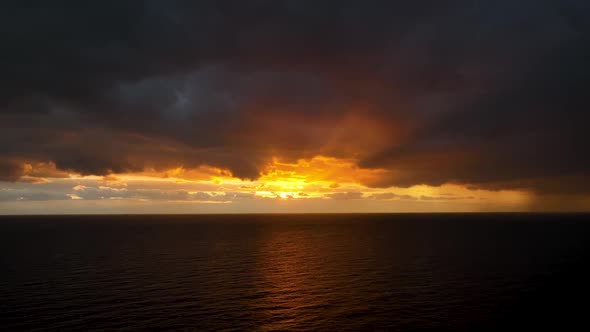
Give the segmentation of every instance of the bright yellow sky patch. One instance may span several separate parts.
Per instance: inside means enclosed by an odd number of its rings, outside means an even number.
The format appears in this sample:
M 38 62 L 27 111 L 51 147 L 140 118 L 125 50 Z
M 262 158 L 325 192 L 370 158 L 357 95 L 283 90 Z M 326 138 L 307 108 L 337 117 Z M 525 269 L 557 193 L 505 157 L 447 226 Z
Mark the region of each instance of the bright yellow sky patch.
M 253 181 L 234 178 L 229 171 L 206 166 L 194 169 L 176 168 L 163 171 L 150 170 L 129 174 L 113 174 L 106 176 L 82 176 L 75 174 L 66 175 L 54 171 L 54 165 L 46 164 L 29 168 L 27 174 L 45 176 L 43 181 L 32 181 L 21 185 L 52 193 L 51 199 L 62 199 L 80 202 L 96 202 L 102 200 L 116 201 L 119 208 L 124 209 L 126 202 L 137 208 L 139 203 L 153 205 L 153 209 L 167 202 L 183 203 L 181 211 L 161 211 L 174 213 L 191 210 L 190 204 L 211 203 L 221 203 L 215 212 L 265 211 L 282 212 L 392 212 L 513 211 L 527 210 L 533 197 L 528 192 L 511 190 L 498 191 L 472 190 L 458 184 L 446 184 L 438 187 L 419 185 L 406 188 L 372 188 L 364 185 L 382 177 L 392 175 L 387 170 L 358 168 L 354 159 L 340 159 L 322 156 L 312 158 L 289 162 L 275 158 L 264 167 L 258 179 Z M 13 193 L 21 201 L 27 201 L 26 191 L 21 197 L 18 188 L 3 188 L 4 192 Z M 47 176 L 58 173 L 58 177 Z M 204 211 L 200 207 L 195 212 Z

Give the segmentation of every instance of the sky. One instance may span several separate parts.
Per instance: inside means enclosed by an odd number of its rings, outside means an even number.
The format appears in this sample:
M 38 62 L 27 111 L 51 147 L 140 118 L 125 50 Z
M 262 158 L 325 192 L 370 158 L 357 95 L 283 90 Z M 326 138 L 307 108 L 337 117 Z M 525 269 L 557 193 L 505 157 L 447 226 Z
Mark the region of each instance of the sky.
M 0 38 L 3 42 L 0 73 L 0 214 L 174 213 L 437 212 L 584 211 L 590 211 L 590 174 L 588 88 L 590 77 L 590 2 L 585 0 L 315 1 L 300 0 L 206 1 L 5 1 L 0 4 Z

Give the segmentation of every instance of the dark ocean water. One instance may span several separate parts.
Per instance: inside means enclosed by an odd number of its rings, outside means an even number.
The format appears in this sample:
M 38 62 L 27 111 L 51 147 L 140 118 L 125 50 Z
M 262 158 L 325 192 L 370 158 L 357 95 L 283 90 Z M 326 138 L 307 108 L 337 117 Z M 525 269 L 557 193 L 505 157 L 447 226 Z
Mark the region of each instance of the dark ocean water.
M 590 257 L 590 219 L 587 215 L 471 214 L 400 215 L 277 215 L 0 217 L 0 330 L 79 330 L 102 329 L 131 330 L 406 330 L 494 330 L 505 328 L 548 328 L 584 330 L 590 319 L 589 274 L 586 270 Z

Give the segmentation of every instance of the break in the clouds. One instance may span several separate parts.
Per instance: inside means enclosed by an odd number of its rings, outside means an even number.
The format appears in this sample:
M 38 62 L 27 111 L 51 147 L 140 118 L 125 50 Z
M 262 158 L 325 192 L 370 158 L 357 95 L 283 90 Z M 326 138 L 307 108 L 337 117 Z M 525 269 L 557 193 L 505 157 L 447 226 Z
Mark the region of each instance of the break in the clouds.
M 423 184 L 437 187 L 447 183 L 494 190 L 519 189 L 556 194 L 590 192 L 590 167 L 587 86 L 590 79 L 590 2 L 582 0 L 458 1 L 271 1 L 3 1 L 0 5 L 0 33 L 3 48 L 0 69 L 0 181 L 32 181 L 36 178 L 63 177 L 69 173 L 98 176 L 207 166 L 226 171 L 239 178 L 258 180 L 273 160 L 289 162 L 321 156 L 352 161 L 359 170 L 378 171 L 378 175 L 357 179 L 360 184 L 370 188 L 407 187 Z M 355 198 L 362 193 L 328 193 L 332 199 Z M 100 193 L 90 191 L 81 194 L 92 196 Z

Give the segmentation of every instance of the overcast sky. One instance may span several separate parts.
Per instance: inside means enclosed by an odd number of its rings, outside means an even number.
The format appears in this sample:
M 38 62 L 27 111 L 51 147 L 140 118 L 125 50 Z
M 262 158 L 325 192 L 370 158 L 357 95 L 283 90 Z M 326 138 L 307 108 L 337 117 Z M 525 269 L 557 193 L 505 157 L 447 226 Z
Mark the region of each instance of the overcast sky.
M 590 2 L 584 0 L 410 1 L 6 1 L 0 2 L 0 36 L 3 44 L 0 73 L 0 213 L 311 212 L 479 211 L 590 210 L 590 174 L 588 88 L 590 80 Z

